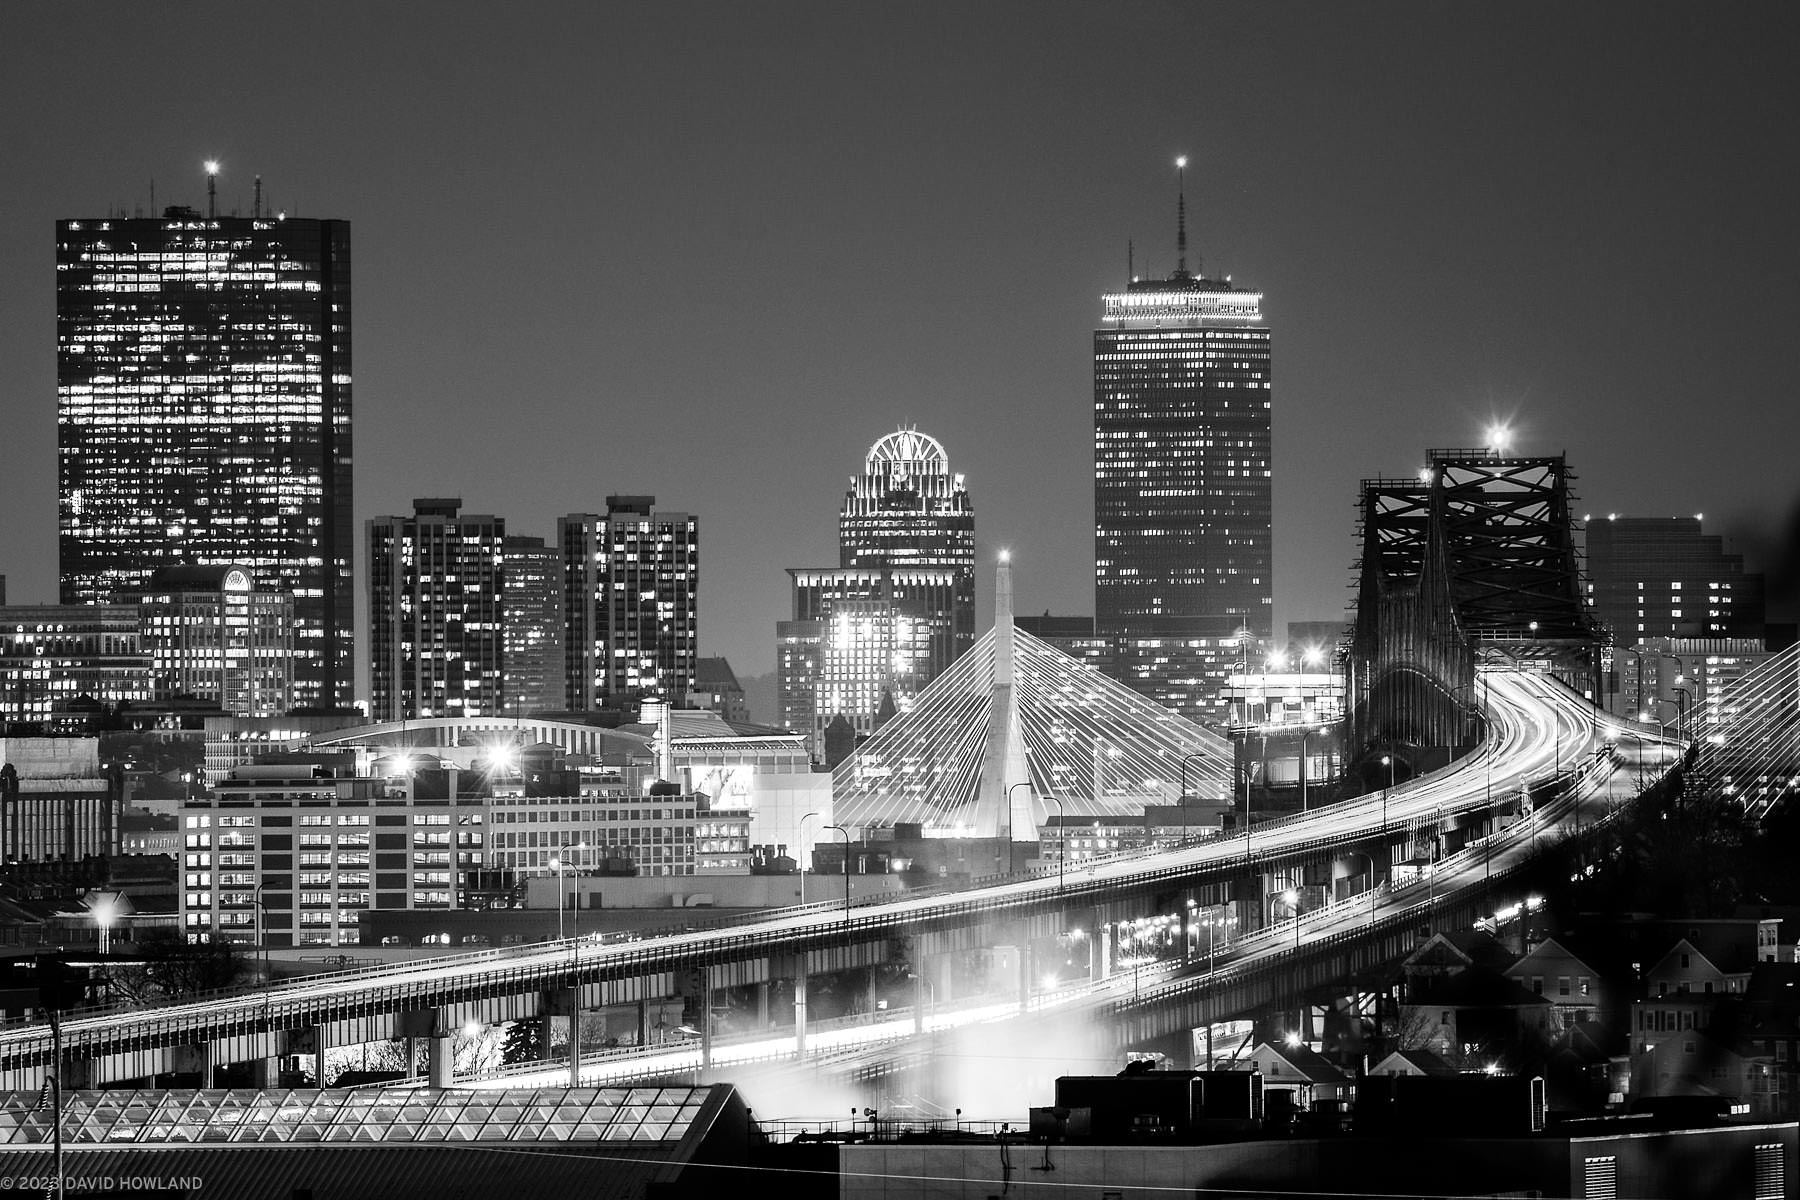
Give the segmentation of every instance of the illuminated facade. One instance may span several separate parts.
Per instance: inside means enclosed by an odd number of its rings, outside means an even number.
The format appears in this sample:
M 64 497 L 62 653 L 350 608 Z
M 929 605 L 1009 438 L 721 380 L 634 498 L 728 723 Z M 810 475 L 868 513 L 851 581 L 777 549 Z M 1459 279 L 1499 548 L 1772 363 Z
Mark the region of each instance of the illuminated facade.
M 1241 631 L 1267 640 L 1272 623 L 1271 332 L 1262 322 L 1259 294 L 1186 271 L 1184 224 L 1180 265 L 1166 280 L 1131 281 L 1124 292 L 1105 295 L 1102 326 L 1095 334 L 1095 593 L 1097 633 L 1119 639 L 1115 677 L 1159 702 L 1198 717 L 1216 717 L 1218 688 Z
M 966 574 L 969 616 L 965 647 L 973 641 L 974 518 L 963 475 L 950 473 L 946 451 L 933 437 L 903 428 L 876 441 L 866 456 L 863 474 L 854 478 L 840 513 L 840 566 L 847 568 L 894 567 L 937 567 Z
M 563 667 L 563 573 L 561 552 L 541 538 L 510 535 L 503 542 L 504 568 L 503 595 L 504 645 L 503 649 L 504 695 L 508 711 L 517 714 L 560 710 L 564 704 Z
M 345 708 L 352 702 L 351 330 L 349 225 L 344 221 L 203 216 L 173 207 L 160 219 L 61 220 L 57 225 L 60 592 L 64 603 L 97 603 L 146 586 L 157 568 L 194 564 L 247 566 L 258 589 L 295 596 L 295 705 Z
M 565 708 L 574 712 L 600 708 L 606 698 L 655 692 L 678 704 L 694 688 L 697 663 L 698 519 L 687 513 L 654 511 L 654 496 L 607 496 L 607 515 L 572 514 L 557 521 L 563 568 Z
M 486 868 L 486 798 L 412 799 L 388 780 L 361 777 L 326 765 L 236 767 L 214 792 L 183 801 L 182 927 L 189 940 L 214 939 L 279 947 L 359 945 L 361 913 L 369 909 L 450 909 L 476 883 L 472 876 Z
M 794 617 L 777 625 L 779 685 L 784 726 L 807 734 L 815 754 L 822 748 L 823 729 L 841 713 L 861 737 L 873 731 L 887 698 L 898 712 L 974 643 L 974 518 L 963 476 L 951 472 L 943 446 L 928 435 L 904 429 L 880 438 L 868 452 L 862 474 L 854 478 L 840 513 L 840 567 L 790 569 Z
M 459 515 L 460 499 L 415 499 L 413 516 L 374 517 L 367 522 L 371 714 L 378 720 L 488 715 L 505 712 L 502 664 L 503 634 L 502 604 L 504 520 L 488 515 Z
M 0 607 L 0 721 L 53 724 L 78 696 L 111 706 L 122 701 L 143 702 L 153 699 L 152 661 L 140 628 L 138 607 L 130 604 L 93 605 L 23 605 Z
M 151 656 L 154 700 L 191 696 L 215 702 L 222 711 L 235 716 L 262 717 L 279 715 L 292 707 L 294 659 L 293 597 L 257 589 L 244 566 L 160 568 L 145 591 L 126 594 L 138 607 L 143 646 Z

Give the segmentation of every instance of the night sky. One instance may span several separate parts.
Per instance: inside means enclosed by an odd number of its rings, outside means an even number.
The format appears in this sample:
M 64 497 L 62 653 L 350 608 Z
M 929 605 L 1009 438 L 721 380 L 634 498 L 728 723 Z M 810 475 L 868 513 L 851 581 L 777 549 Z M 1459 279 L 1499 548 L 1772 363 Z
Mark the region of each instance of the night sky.
M 984 628 L 993 552 L 1012 548 L 1019 610 L 1092 613 L 1092 348 L 1102 292 L 1125 282 L 1127 238 L 1145 275 L 1174 267 L 1175 155 L 1188 154 L 1190 242 L 1208 271 L 1261 291 L 1274 338 L 1276 620 L 1336 618 L 1350 601 L 1358 479 L 1412 474 L 1430 447 L 1478 446 L 1490 419 L 1511 419 L 1522 453 L 1568 453 L 1582 513 L 1694 514 L 1790 587 L 1800 421 L 1795 394 L 1800 267 L 1800 20 L 1783 4 L 734 4 L 449 3 L 424 4 L 35 4 L 0 7 L 0 398 L 0 568 L 14 604 L 55 599 L 54 220 L 135 209 L 204 202 L 203 159 L 221 159 L 220 208 L 249 212 L 254 174 L 278 209 L 353 222 L 356 516 L 410 511 L 412 496 L 456 495 L 520 533 L 551 536 L 559 513 L 602 510 L 607 493 L 647 493 L 702 520 L 701 646 L 747 676 L 773 670 L 773 623 L 788 613 L 785 567 L 835 564 L 837 506 L 870 443 L 904 423 L 941 439 L 975 501 Z

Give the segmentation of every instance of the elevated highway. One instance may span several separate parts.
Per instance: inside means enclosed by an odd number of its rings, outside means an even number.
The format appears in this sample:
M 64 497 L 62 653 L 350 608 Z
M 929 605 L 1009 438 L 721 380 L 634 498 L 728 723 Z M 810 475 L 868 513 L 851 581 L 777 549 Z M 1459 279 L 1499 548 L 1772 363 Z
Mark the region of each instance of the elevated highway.
M 435 1045 L 469 1022 L 489 1023 L 793 978 L 799 997 L 809 976 L 886 962 L 901 938 L 919 958 L 1054 935 L 1076 923 L 1104 924 L 1143 914 L 1148 903 L 1204 889 L 1231 897 L 1242 912 L 1261 915 L 1266 884 L 1301 862 L 1331 862 L 1331 894 L 1362 891 L 1393 874 L 1397 851 L 1416 845 L 1422 831 L 1453 826 L 1497 832 L 1524 797 L 1554 792 L 1557 780 L 1619 738 L 1635 739 L 1639 753 L 1664 758 L 1674 739 L 1611 719 L 1551 679 L 1530 673 L 1497 671 L 1487 675 L 1488 736 L 1478 750 L 1442 771 L 1320 810 L 1257 825 L 1247 833 L 984 887 L 841 907 L 827 904 L 773 913 L 736 925 L 614 945 L 586 938 L 317 976 L 259 990 L 148 1009 L 81 1013 L 62 1021 L 63 1086 L 97 1085 L 226 1062 L 267 1062 L 305 1043 L 314 1048 L 397 1037 L 430 1037 Z M 13 1090 L 37 1087 L 57 1056 L 47 1025 L 0 1028 L 0 1079 Z M 804 1001 L 797 1032 L 804 1043 Z

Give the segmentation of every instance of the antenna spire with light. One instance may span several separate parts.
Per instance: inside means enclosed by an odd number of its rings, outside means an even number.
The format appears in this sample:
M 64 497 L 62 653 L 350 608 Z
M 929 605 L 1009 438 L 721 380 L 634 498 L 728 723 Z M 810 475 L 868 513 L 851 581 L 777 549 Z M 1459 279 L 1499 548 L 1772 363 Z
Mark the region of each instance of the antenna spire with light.
M 207 176 L 208 220 L 216 219 L 216 177 L 220 168 L 220 163 L 216 160 L 207 160 L 204 165 Z
M 259 174 L 254 177 L 253 218 L 260 219 L 262 212 L 262 181 Z
M 1134 261 L 1134 245 L 1132 240 L 1128 238 L 1128 283 L 1133 282 L 1136 280 Z
M 1185 167 L 1187 160 L 1186 156 L 1181 156 L 1176 159 L 1178 171 L 1178 265 L 1176 275 L 1184 278 L 1187 274 L 1186 258 L 1187 242 L 1185 224 Z

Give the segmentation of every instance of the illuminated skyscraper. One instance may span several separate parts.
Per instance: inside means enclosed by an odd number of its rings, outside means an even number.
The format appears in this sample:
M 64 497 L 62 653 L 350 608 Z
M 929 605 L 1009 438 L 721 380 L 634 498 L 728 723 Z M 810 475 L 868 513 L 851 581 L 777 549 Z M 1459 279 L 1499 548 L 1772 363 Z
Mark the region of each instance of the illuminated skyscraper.
M 1118 639 L 1117 678 L 1153 699 L 1196 717 L 1216 717 L 1227 665 L 1241 654 L 1240 636 L 1267 639 L 1272 622 L 1270 330 L 1262 323 L 1259 294 L 1187 270 L 1184 195 L 1178 202 L 1178 266 L 1165 280 L 1131 280 L 1124 292 L 1105 295 L 1102 326 L 1095 334 L 1095 561 L 1097 633 Z
M 854 477 L 840 513 L 840 567 L 792 570 L 793 618 L 778 623 L 778 664 L 783 723 L 810 735 L 815 753 L 822 747 L 822 729 L 841 713 L 861 736 L 872 731 L 888 698 L 898 711 L 974 643 L 974 522 L 971 502 L 962 475 L 951 473 L 944 447 L 929 435 L 903 429 L 879 439 L 866 456 L 863 474 Z
M 697 664 L 698 518 L 683 512 L 654 512 L 655 496 L 607 496 L 607 515 L 573 514 L 557 520 L 564 574 L 566 708 L 579 712 L 603 707 L 605 701 L 654 692 L 677 704 L 694 688 Z
M 503 560 L 504 520 L 490 515 L 459 515 L 461 499 L 415 499 L 413 516 L 376 517 L 367 521 L 369 615 L 370 713 L 377 720 L 493 715 L 507 712 L 503 688 Z
M 560 550 L 539 537 L 507 536 L 504 542 L 504 688 L 508 712 L 517 715 L 560 710 L 564 703 L 563 668 L 563 570 Z
M 97 603 L 148 584 L 152 572 L 167 566 L 241 564 L 250 570 L 256 589 L 295 596 L 294 704 L 342 708 L 352 702 L 351 332 L 349 223 L 342 221 L 207 216 L 173 207 L 158 219 L 63 220 L 57 224 L 60 592 L 64 603 Z

